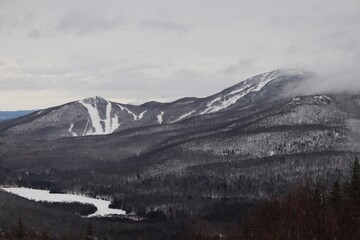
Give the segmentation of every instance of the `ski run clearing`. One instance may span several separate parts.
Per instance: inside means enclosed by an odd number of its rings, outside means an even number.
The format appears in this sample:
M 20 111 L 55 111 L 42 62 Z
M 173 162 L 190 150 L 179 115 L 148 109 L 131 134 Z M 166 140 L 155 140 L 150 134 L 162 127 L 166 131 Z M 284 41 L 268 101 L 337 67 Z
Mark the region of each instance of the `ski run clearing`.
M 92 125 L 95 130 L 91 129 L 90 130 L 86 132 L 86 128 L 84 132 L 85 134 L 83 135 L 100 135 L 113 133 L 116 129 L 120 126 L 118 116 L 111 117 L 111 114 L 112 106 L 111 102 L 107 101 L 106 112 L 106 119 L 101 119 L 97 105 L 97 102 L 96 97 L 93 97 L 93 102 L 95 106 L 93 106 L 89 103 L 84 102 L 84 100 L 79 101 L 87 110 L 89 114 Z M 101 123 L 103 123 L 105 127 L 105 130 L 103 127 Z M 73 129 L 72 128 L 71 125 L 69 131 Z
M 114 215 L 125 215 L 126 213 L 125 211 L 118 209 L 113 209 L 109 208 L 110 202 L 105 200 L 91 198 L 84 196 L 72 194 L 54 194 L 47 190 L 41 190 L 26 188 L 0 188 L 5 191 L 19 196 L 27 199 L 36 201 L 53 202 L 58 202 L 67 203 L 76 202 L 86 204 L 91 204 L 98 208 L 96 212 L 85 217 L 102 217 Z

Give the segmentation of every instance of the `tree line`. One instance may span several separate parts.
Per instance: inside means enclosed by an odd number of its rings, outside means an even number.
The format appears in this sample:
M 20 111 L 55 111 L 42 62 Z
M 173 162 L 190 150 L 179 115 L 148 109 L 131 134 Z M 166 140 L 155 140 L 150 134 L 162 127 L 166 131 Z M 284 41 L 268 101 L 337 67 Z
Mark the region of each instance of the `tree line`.
M 91 224 L 88 224 L 85 229 L 80 230 L 78 235 L 74 236 L 62 235 L 53 235 L 47 232 L 35 231 L 26 227 L 20 217 L 18 222 L 9 228 L 5 229 L 0 227 L 0 240 L 107 240 L 109 239 L 107 235 L 101 236 L 97 236 Z

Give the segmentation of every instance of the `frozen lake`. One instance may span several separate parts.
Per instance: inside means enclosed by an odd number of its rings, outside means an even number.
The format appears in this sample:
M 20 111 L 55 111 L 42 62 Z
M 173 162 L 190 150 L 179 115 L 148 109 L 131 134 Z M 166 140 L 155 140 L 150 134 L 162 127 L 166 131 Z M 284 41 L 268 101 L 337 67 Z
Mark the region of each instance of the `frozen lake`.
M 94 205 L 98 210 L 94 213 L 86 217 L 90 217 L 101 216 L 101 217 L 113 215 L 123 215 L 127 213 L 123 210 L 117 209 L 113 209 L 109 208 L 110 202 L 105 200 L 91 198 L 84 196 L 72 194 L 54 194 L 47 190 L 41 190 L 26 188 L 5 188 L 1 187 L 1 189 L 7 192 L 12 193 L 30 200 L 38 201 L 51 202 L 61 202 L 66 203 L 75 202 Z

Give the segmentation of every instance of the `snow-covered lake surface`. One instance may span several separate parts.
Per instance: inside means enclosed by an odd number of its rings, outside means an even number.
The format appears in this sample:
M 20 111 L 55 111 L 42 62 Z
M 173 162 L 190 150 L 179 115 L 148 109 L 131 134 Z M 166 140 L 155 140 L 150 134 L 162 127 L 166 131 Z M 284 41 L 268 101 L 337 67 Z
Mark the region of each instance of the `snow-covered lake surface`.
M 70 194 L 55 194 L 51 193 L 47 190 L 41 190 L 26 188 L 0 188 L 7 192 L 12 193 L 30 200 L 38 201 L 51 202 L 61 202 L 66 203 L 75 202 L 94 205 L 98 210 L 94 213 L 86 217 L 91 217 L 100 216 L 102 217 L 112 215 L 123 215 L 127 213 L 123 210 L 117 209 L 113 209 L 109 208 L 110 202 L 105 200 L 90 198 L 85 196 Z

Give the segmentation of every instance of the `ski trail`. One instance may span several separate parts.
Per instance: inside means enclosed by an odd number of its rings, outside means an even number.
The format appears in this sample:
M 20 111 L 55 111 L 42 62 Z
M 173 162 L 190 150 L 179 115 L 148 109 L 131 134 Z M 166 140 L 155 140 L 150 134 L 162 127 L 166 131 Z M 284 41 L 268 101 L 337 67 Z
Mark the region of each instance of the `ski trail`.
M 132 115 L 133 119 L 133 121 L 136 121 L 142 119 L 144 115 L 147 111 L 147 110 L 144 111 L 138 115 L 135 114 L 127 108 L 122 106 L 119 103 L 118 105 L 123 112 L 124 110 L 128 112 L 128 114 Z
M 161 111 L 160 115 L 157 115 L 158 123 L 161 124 L 162 124 L 163 120 L 163 117 L 164 113 L 165 112 Z
M 79 135 L 74 132 L 72 132 L 73 126 L 74 128 L 74 123 L 71 123 L 69 128 L 68 131 L 68 132 L 72 134 L 73 137 L 74 135 L 74 137 Z
M 112 106 L 112 102 L 106 101 L 107 103 L 106 108 L 105 119 L 101 119 L 97 105 L 96 98 L 93 98 L 94 103 L 95 107 L 89 103 L 85 103 L 83 100 L 79 101 L 88 111 L 90 118 L 90 119 L 92 126 L 95 130 L 91 129 L 87 131 L 89 120 L 86 126 L 83 135 L 100 135 L 113 133 L 116 129 L 120 126 L 118 116 L 111 117 Z M 103 126 L 101 123 L 104 123 L 104 128 Z

